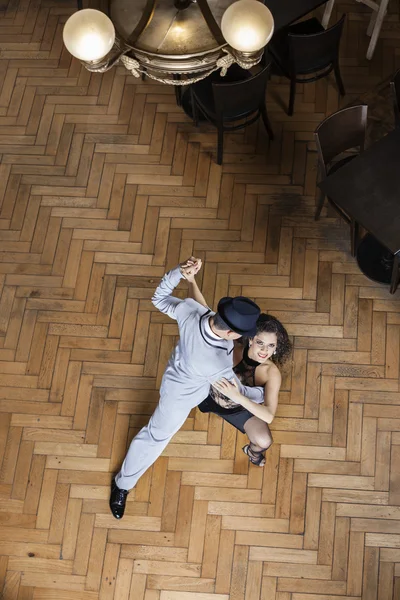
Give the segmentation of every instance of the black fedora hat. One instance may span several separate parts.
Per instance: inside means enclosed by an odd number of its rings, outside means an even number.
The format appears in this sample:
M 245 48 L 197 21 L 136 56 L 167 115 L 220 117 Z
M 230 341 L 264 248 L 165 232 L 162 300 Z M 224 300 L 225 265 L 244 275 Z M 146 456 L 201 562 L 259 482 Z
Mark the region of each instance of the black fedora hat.
M 247 336 L 254 336 L 256 332 L 256 326 L 257 320 L 260 314 L 260 309 L 256 303 L 246 297 L 238 296 L 240 297 L 225 297 L 220 300 L 218 304 L 218 313 L 222 319 L 231 330 L 239 334 Z

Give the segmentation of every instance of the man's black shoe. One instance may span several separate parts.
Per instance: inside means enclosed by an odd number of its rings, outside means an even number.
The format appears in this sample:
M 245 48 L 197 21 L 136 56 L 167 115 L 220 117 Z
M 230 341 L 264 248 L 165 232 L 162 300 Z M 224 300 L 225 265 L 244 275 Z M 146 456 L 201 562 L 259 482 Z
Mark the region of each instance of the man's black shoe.
M 113 478 L 111 485 L 110 508 L 113 515 L 116 519 L 120 519 L 123 517 L 125 509 L 127 494 L 128 496 L 129 491 L 121 489 L 117 486 Z

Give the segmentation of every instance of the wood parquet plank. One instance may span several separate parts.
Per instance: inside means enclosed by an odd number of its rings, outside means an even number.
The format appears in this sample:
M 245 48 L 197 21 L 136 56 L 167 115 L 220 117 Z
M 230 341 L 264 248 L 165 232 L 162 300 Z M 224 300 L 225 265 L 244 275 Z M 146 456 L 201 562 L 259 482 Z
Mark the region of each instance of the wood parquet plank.
M 14 0 L 0 10 L 0 475 L 0 593 L 5 600 L 352 600 L 396 600 L 400 595 L 400 388 L 400 297 L 364 278 L 350 255 L 347 230 L 329 210 L 315 223 L 316 155 L 312 132 L 322 119 L 389 76 L 399 65 L 399 4 L 391 3 L 373 61 L 365 61 L 368 8 L 355 3 L 337 3 L 334 17 L 347 11 L 341 61 L 348 96 L 340 102 L 331 79 L 299 87 L 295 114 L 290 119 L 282 109 L 288 94 L 288 82 L 273 76 L 268 91 L 269 112 L 276 138 L 270 145 L 260 124 L 225 137 L 224 166 L 215 165 L 216 133 L 208 124 L 196 129 L 175 102 L 172 88 L 133 78 L 120 66 L 102 75 L 91 74 L 69 56 L 62 44 L 62 26 L 75 7 Z M 264 470 L 249 466 L 241 450 L 243 436 L 214 416 L 193 411 L 181 431 L 129 496 L 124 522 L 115 522 L 108 509 L 109 482 L 124 456 L 127 444 L 156 407 L 161 377 L 178 332 L 175 324 L 155 310 L 149 299 L 162 273 L 194 252 L 202 258 L 205 267 L 199 278 L 205 295 L 215 304 L 223 294 L 248 294 L 285 323 L 295 345 L 292 361 L 284 371 L 278 414 L 271 426 L 274 438 Z M 176 293 L 186 296 L 183 283 Z

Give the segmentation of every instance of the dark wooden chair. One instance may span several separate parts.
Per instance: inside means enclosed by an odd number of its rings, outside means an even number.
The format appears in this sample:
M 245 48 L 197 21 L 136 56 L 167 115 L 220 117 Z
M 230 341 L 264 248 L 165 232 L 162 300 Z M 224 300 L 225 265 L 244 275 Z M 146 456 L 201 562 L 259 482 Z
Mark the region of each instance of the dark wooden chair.
M 392 81 L 390 83 L 391 90 L 392 94 L 393 106 L 394 111 L 395 123 L 396 128 L 400 128 L 400 68 L 395 74 Z
M 293 115 L 296 90 L 296 84 L 313 82 L 325 77 L 333 70 L 338 88 L 341 95 L 346 95 L 339 67 L 339 47 L 345 18 L 344 14 L 341 19 L 333 26 L 325 30 L 317 18 L 313 18 L 296 24 L 278 33 L 272 40 L 268 47 L 268 51 L 273 58 L 278 69 L 282 74 L 290 79 L 290 94 L 288 110 L 288 115 Z
M 194 124 L 198 126 L 199 110 L 212 123 L 218 128 L 218 139 L 217 163 L 222 165 L 224 132 L 243 128 L 253 123 L 261 116 L 270 139 L 273 140 L 273 131 L 267 113 L 265 97 L 270 65 L 269 64 L 254 75 L 234 64 L 229 70 L 225 78 L 220 77 L 218 73 L 192 85 L 190 89 Z
M 359 105 L 340 110 L 326 118 L 318 127 L 314 133 L 317 150 L 320 175 L 322 180 L 342 167 L 364 150 L 366 133 L 368 105 Z M 328 197 L 328 201 L 339 215 L 350 225 L 351 233 L 351 253 L 355 257 L 358 226 L 333 200 Z M 319 219 L 326 195 L 321 192 L 314 219 Z M 335 161 L 339 157 L 348 151 L 356 148 L 360 149 Z

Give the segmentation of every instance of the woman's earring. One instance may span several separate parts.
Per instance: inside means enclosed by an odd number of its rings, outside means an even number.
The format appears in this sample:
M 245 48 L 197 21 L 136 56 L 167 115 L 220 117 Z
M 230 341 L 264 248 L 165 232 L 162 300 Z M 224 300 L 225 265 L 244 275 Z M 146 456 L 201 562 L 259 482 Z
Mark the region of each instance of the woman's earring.
M 276 349 L 273 353 L 273 355 L 276 355 Z

